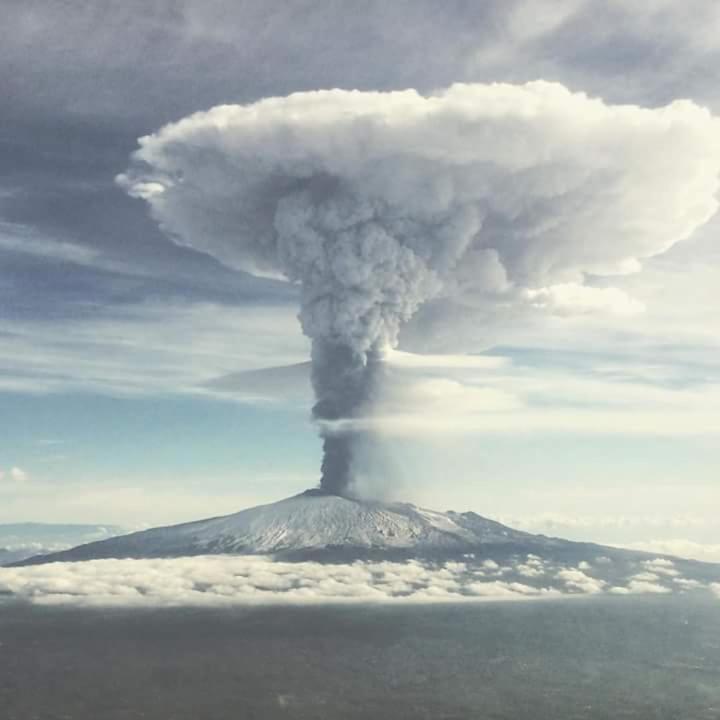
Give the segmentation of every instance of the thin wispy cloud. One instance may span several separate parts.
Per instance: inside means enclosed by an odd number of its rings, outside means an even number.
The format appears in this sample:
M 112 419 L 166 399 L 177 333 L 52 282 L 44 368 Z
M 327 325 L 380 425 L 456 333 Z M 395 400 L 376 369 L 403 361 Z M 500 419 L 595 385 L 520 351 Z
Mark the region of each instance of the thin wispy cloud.
M 180 303 L 172 305 L 150 303 L 129 306 L 113 311 L 101 311 L 92 319 L 80 318 L 60 323 L 44 320 L 24 322 L 6 320 L 0 323 L 4 336 L 0 357 L 4 372 L 0 384 L 3 389 L 37 393 L 89 390 L 110 394 L 147 395 L 172 392 L 202 392 L 202 384 L 232 370 L 262 367 L 275 361 L 291 362 L 305 357 L 306 343 L 299 331 L 292 311 L 282 306 L 253 307 L 251 312 L 240 312 L 235 308 L 207 303 Z

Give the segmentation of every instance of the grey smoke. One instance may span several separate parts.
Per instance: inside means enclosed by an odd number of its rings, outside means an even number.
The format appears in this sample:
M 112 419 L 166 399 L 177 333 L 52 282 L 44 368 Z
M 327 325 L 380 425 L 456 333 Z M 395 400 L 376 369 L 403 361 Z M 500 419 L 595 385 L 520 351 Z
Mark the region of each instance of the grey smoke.
M 560 313 L 602 309 L 630 313 L 642 311 L 642 305 L 617 289 L 595 285 L 596 278 L 639 271 L 644 259 L 665 251 L 715 214 L 720 166 L 720 122 L 704 109 L 684 100 L 656 110 L 606 104 L 553 83 L 535 82 L 524 85 L 456 85 L 426 98 L 411 90 L 385 93 L 335 90 L 301 93 L 242 106 L 221 106 L 190 116 L 142 139 L 128 171 L 117 180 L 131 195 L 145 199 L 161 227 L 177 242 L 211 254 L 229 266 L 261 275 L 282 276 L 301 286 L 300 323 L 312 343 L 314 410 L 324 436 L 323 489 L 344 494 L 351 488 L 353 436 L 342 421 L 368 413 L 384 348 L 397 346 L 402 325 L 430 308 L 434 323 L 453 324 L 448 298 L 486 313 L 496 306 L 532 307 Z
M 364 408 L 371 394 L 380 359 L 378 353 L 372 350 L 366 353 L 359 353 L 347 344 L 337 344 L 314 338 L 312 348 L 312 382 L 317 400 L 313 408 L 313 414 L 318 420 L 333 421 L 353 418 Z M 354 433 L 347 430 L 335 429 L 330 426 L 323 431 L 323 458 L 321 470 L 321 487 L 328 492 L 341 495 L 347 493 L 352 483 Z

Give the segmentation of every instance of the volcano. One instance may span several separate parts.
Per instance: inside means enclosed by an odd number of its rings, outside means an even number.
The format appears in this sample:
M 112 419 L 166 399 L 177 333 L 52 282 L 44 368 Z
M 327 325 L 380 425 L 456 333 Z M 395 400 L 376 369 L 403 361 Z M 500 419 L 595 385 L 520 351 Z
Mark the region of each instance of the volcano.
M 293 560 L 344 561 L 359 559 L 449 558 L 472 554 L 499 559 L 528 553 L 569 563 L 601 552 L 605 556 L 627 559 L 646 556 L 642 553 L 533 534 L 517 530 L 472 512 L 443 512 L 425 509 L 408 503 L 390 503 L 339 496 L 314 489 L 280 501 L 243 510 L 230 515 L 165 527 L 159 527 L 82 545 L 69 549 L 24 560 L 16 565 L 28 565 L 52 562 L 118 558 L 168 558 L 207 555 L 273 555 L 278 558 Z
M 448 582 L 454 588 L 448 598 L 501 595 L 515 598 L 557 593 L 662 593 L 695 591 L 720 595 L 720 565 L 561 539 L 519 531 L 472 512 L 440 512 L 405 503 L 389 503 L 339 496 L 315 488 L 289 498 L 225 516 L 127 534 L 28 559 L 7 567 L 44 566 L 50 576 L 43 575 L 43 567 L 31 568 L 41 574 L 10 576 L 5 587 L 9 592 L 41 597 L 60 592 L 68 602 L 121 583 L 120 598 L 128 591 L 149 602 L 162 596 L 171 604 L 184 601 L 162 586 L 163 574 L 189 573 L 178 581 L 189 585 L 191 596 L 201 603 L 235 593 L 235 602 L 273 596 L 278 583 L 300 602 L 310 591 L 332 599 L 346 595 L 392 599 L 395 592 L 433 599 Z M 129 559 L 151 563 L 149 573 L 132 571 L 129 577 L 122 569 Z M 127 578 L 136 578 L 142 587 L 127 590 Z M 398 589 L 393 583 L 406 576 L 411 578 Z M 54 585 L 55 571 L 68 582 Z M 395 590 L 389 590 L 382 579 L 386 577 Z M 118 601 L 112 591 L 105 600 Z M 78 587 L 68 595 L 67 587 Z M 59 563 L 57 572 L 49 565 Z M 231 590 L 239 582 L 243 588 Z
M 284 556 L 296 553 L 323 555 L 334 553 L 357 554 L 459 552 L 488 545 L 535 544 L 549 539 L 516 530 L 471 512 L 440 512 L 419 508 L 409 503 L 389 503 L 345 497 L 314 489 L 274 503 L 253 507 L 230 515 L 165 527 L 159 527 L 84 545 L 68 550 L 32 558 L 27 563 L 113 558 L 177 557 L 210 554 L 272 554 Z

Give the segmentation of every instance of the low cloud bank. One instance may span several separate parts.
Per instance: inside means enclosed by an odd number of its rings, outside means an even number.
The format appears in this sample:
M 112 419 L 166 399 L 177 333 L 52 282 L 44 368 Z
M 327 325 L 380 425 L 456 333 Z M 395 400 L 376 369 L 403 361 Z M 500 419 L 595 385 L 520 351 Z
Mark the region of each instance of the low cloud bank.
M 515 558 L 503 565 L 469 555 L 457 562 L 356 562 L 349 564 L 323 564 L 315 562 L 281 562 L 265 556 L 205 556 L 188 558 L 139 560 L 128 559 L 49 564 L 22 568 L 0 568 L 0 595 L 44 605 L 67 604 L 86 606 L 220 606 L 262 604 L 441 602 L 468 602 L 497 599 L 512 600 L 600 594 L 665 593 L 701 590 L 720 596 L 720 583 L 711 584 L 683 577 L 673 562 L 663 559 L 635 562 L 621 568 L 610 558 L 599 557 L 575 567 L 557 564 L 533 555 Z

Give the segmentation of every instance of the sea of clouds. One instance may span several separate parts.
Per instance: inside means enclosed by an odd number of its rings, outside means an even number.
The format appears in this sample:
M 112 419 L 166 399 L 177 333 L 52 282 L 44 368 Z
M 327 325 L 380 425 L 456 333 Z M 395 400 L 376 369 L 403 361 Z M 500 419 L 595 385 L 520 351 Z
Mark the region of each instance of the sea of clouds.
M 116 606 L 143 607 L 260 605 L 264 604 L 477 602 L 487 600 L 522 600 L 594 595 L 666 594 L 699 591 L 720 597 L 720 583 L 704 582 L 684 576 L 673 561 L 663 558 L 636 561 L 618 568 L 614 559 L 601 556 L 574 566 L 558 564 L 533 555 L 517 557 L 503 564 L 469 555 L 458 561 L 435 562 L 414 560 L 404 562 L 364 561 L 342 564 L 279 561 L 267 556 L 205 556 L 170 559 L 110 559 L 71 563 L 55 563 L 19 568 L 0 568 L 0 595 L 42 605 Z

